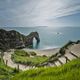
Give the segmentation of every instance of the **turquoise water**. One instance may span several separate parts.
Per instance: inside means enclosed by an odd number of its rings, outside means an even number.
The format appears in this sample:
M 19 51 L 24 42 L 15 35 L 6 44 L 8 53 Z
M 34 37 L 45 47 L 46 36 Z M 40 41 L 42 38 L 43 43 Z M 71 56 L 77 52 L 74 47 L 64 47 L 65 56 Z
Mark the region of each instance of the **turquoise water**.
M 50 27 L 52 28 L 48 27 L 35 27 L 33 28 L 31 27 L 32 28 L 28 27 L 24 28 L 26 27 L 19 27 L 13 28 L 15 27 L 11 28 L 7 27 L 8 28 L 3 28 L 7 30 L 12 30 L 13 29 L 18 31 L 23 34 L 27 35 L 31 32 L 33 31 L 37 31 L 39 33 L 40 37 L 40 43 L 38 47 L 36 48 L 40 49 L 48 49 L 52 48 L 61 47 L 62 46 L 70 40 L 74 41 L 79 40 L 80 40 L 80 28 L 78 27 L 62 27 L 60 28 L 56 27 L 58 28 L 54 28 Z M 37 47 L 33 47 L 35 48 Z

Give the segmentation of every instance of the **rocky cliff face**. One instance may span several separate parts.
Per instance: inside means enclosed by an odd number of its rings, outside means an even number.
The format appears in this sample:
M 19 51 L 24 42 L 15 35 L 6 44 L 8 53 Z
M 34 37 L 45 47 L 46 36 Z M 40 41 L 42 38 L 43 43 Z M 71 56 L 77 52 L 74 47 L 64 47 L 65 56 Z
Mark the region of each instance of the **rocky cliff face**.
M 33 37 L 34 39 L 34 36 L 37 41 L 38 44 L 40 41 L 39 34 L 36 32 L 32 32 L 27 36 L 24 35 L 19 33 L 20 32 L 14 31 L 16 30 L 7 31 L 3 29 L 0 29 L 0 49 L 4 50 L 12 48 L 21 48 L 31 46 L 33 45 Z

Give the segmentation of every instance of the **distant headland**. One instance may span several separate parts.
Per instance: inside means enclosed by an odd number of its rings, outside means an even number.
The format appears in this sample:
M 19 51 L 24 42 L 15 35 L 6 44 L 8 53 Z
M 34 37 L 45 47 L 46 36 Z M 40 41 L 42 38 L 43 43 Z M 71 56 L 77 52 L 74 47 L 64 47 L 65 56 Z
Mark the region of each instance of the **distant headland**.
M 0 49 L 5 51 L 5 50 L 13 48 L 18 48 L 31 47 L 33 46 L 33 38 L 35 38 L 37 43 L 37 45 L 40 41 L 40 40 L 38 32 L 32 32 L 28 35 L 27 36 L 22 34 L 15 30 L 5 31 L 7 30 L 1 29 L 0 30 Z

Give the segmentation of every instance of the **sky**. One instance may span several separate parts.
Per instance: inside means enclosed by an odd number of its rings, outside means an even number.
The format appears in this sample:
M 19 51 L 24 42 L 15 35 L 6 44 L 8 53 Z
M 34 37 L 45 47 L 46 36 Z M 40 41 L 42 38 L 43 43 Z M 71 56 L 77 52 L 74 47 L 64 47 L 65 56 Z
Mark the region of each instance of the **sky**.
M 0 0 L 0 27 L 28 27 L 43 26 L 53 27 L 60 26 L 72 26 L 77 27 L 75 26 L 80 26 L 80 0 Z

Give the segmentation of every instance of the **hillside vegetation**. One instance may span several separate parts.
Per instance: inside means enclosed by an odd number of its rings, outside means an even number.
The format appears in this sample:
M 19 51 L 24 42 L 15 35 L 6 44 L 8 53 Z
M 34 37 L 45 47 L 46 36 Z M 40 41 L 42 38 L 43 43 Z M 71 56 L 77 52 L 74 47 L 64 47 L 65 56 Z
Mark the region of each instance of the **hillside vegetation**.
M 12 54 L 12 59 L 14 62 L 23 64 L 31 66 L 36 66 L 41 63 L 47 60 L 49 58 L 45 56 L 39 56 L 34 52 L 26 52 L 23 50 L 15 50 L 14 54 Z
M 80 44 L 80 41 L 76 41 L 78 42 L 70 42 L 65 45 L 61 48 L 59 52 L 54 55 L 50 56 L 52 57 L 47 57 L 46 55 L 40 56 L 37 55 L 37 53 L 30 51 L 32 52 L 27 52 L 23 50 L 16 49 L 12 55 L 11 57 L 14 62 L 23 64 L 31 66 L 35 66 L 36 68 L 32 69 L 25 71 L 21 71 L 15 68 L 16 69 L 11 68 L 4 64 L 3 58 L 0 55 L 0 80 L 80 80 L 80 56 L 76 57 L 76 56 L 73 55 L 78 55 L 75 53 L 73 53 L 75 54 L 70 56 L 73 56 L 77 59 L 72 58 L 74 59 L 72 60 L 68 60 L 70 61 L 65 63 L 67 64 L 61 64 L 61 66 L 49 67 L 45 64 L 44 65 L 45 61 L 47 64 L 57 61 L 55 60 L 58 60 L 59 57 L 65 56 L 65 53 L 66 55 L 65 51 L 67 48 L 67 51 L 70 47 L 71 46 L 78 45 L 76 44 Z M 77 53 L 78 53 L 79 56 L 79 49 Z M 79 45 L 78 46 L 77 48 L 80 47 Z M 74 49 L 76 47 L 72 48 Z M 71 54 L 69 53 L 67 53 L 67 54 Z M 41 67 L 39 68 L 36 67 Z
M 2 58 L 0 58 L 0 80 L 10 80 L 10 78 L 11 78 L 17 73 L 18 73 L 17 69 L 13 69 L 4 64 L 4 62 Z
M 58 67 L 54 67 L 53 69 L 53 67 L 43 68 L 35 69 L 26 71 L 18 74 L 10 80 L 80 80 L 80 59 L 76 59 L 64 65 Z

